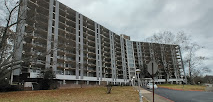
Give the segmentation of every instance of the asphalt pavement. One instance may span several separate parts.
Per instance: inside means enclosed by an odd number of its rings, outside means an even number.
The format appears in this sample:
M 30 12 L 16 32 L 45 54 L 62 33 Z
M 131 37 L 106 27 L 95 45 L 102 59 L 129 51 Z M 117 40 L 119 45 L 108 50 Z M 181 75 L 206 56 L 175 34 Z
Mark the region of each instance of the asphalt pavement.
M 149 91 L 146 90 L 146 88 L 140 88 L 140 90 L 142 93 L 142 95 L 145 99 L 146 100 L 149 102 L 153 102 L 153 93 Z M 170 100 L 159 95 L 155 94 L 155 100 L 154 98 L 155 102 L 174 102 Z M 134 87 L 136 91 L 137 89 L 138 91 L 138 87 Z
M 155 89 L 155 94 L 157 94 L 164 97 L 176 102 L 213 102 L 213 92 L 208 92 L 192 91 L 184 91 L 174 90 L 163 88 L 157 88 L 159 89 Z M 151 91 L 150 89 L 149 91 Z

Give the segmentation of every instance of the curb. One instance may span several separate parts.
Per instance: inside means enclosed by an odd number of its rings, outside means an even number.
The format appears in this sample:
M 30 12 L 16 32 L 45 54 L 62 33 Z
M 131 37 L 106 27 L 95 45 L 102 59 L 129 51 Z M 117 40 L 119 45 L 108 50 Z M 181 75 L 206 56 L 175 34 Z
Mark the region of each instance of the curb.
M 165 87 L 159 86 L 160 88 L 164 88 L 173 90 L 182 91 L 198 91 L 203 92 L 205 90 L 188 90 L 178 89 Z

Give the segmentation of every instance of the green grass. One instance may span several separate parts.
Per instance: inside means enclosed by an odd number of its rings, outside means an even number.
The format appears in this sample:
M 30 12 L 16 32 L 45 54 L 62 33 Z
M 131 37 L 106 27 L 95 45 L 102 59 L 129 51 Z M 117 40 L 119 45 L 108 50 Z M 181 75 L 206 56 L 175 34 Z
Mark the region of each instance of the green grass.
M 77 88 L 65 89 L 49 90 L 29 91 L 8 92 L 4 93 L 0 93 L 0 102 L 138 102 L 139 100 L 138 92 L 133 89 L 134 88 L 129 86 L 123 87 L 118 87 L 113 86 L 112 89 L 111 94 L 106 94 L 107 87 L 103 87 L 83 88 Z
M 161 87 L 170 88 L 182 90 L 196 90 L 205 91 L 205 86 L 197 85 L 183 85 L 185 86 L 181 85 L 169 84 L 162 84 L 157 86 Z

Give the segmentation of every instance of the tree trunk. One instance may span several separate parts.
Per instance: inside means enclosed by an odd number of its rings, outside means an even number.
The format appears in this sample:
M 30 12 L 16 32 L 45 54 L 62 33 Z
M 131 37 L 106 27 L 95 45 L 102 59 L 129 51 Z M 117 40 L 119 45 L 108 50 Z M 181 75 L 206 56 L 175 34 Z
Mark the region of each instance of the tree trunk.
M 107 86 L 107 94 L 110 94 L 111 93 L 112 85 L 110 82 Z
M 107 85 L 107 94 L 110 94 L 111 92 L 112 86 L 111 85 Z

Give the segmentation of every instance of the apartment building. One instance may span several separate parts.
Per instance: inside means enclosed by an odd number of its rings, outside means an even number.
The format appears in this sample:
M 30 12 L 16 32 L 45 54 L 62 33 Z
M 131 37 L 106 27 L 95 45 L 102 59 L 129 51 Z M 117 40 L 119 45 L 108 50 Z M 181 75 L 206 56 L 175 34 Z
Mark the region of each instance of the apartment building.
M 182 81 L 181 76 L 184 72 L 184 68 L 182 62 L 180 49 L 178 45 L 173 45 L 152 43 L 131 41 L 129 36 L 123 34 L 119 35 L 94 21 L 69 7 L 55 0 L 21 0 L 23 4 L 20 8 L 19 14 L 19 18 L 27 17 L 27 19 L 19 24 L 17 32 L 21 35 L 17 40 L 21 47 L 16 55 L 16 59 L 31 57 L 36 59 L 22 64 L 20 69 L 15 70 L 13 73 L 14 77 L 26 76 L 28 80 L 40 78 L 41 71 L 48 69 L 52 69 L 56 75 L 56 79 L 60 81 L 63 84 L 77 84 L 82 81 L 86 84 L 94 83 L 99 84 L 103 81 L 107 82 L 111 82 L 115 84 L 128 84 L 136 74 L 135 69 L 141 69 L 141 73 L 140 76 L 142 81 L 145 78 L 149 78 L 150 76 L 147 72 L 147 65 L 152 59 L 158 63 L 158 73 L 156 77 L 156 82 L 165 82 L 165 78 L 175 82 Z

